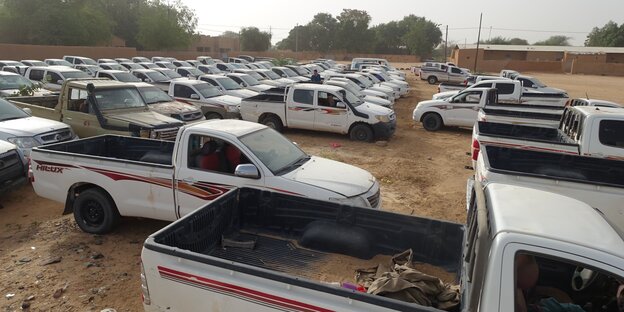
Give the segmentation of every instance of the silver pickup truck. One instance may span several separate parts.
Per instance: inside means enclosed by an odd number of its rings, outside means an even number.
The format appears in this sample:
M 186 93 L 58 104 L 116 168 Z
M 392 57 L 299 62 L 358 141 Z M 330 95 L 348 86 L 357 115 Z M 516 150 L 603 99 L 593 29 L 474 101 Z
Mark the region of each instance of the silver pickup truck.
M 468 72 L 461 68 L 453 66 L 446 66 L 442 67 L 422 67 L 420 70 L 420 80 L 426 80 L 430 84 L 435 84 L 439 82 L 462 83 L 468 78 L 469 74 Z

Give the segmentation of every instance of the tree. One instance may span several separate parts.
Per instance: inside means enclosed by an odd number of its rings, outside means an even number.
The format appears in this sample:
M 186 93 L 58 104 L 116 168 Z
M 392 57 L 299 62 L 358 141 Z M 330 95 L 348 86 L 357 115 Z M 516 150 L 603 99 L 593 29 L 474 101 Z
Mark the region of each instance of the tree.
M 277 48 L 282 50 L 303 51 L 312 51 L 311 38 L 311 34 L 310 27 L 307 25 L 303 26 L 299 25 L 290 30 L 288 37 L 284 39 L 277 43 Z
M 439 25 L 432 22 L 423 17 L 418 17 L 414 15 L 409 15 L 399 22 L 400 27 L 407 29 L 407 33 L 402 38 L 410 53 L 416 55 L 423 57 L 427 57 L 431 56 L 433 49 L 442 42 L 442 33 L 439 28 Z
M 268 32 L 261 32 L 258 28 L 254 27 L 247 27 L 241 29 L 240 36 L 240 40 L 241 50 L 246 51 L 264 51 L 268 50 L 271 45 L 271 34 Z
M 545 40 L 536 42 L 535 41 L 534 45 L 541 46 L 570 46 L 569 41 L 570 37 L 559 35 L 555 35 L 557 36 L 552 36 Z
M 594 27 L 588 35 L 585 41 L 585 46 L 591 46 L 614 47 L 624 47 L 624 24 L 618 26 L 618 24 L 612 21 L 610 21 L 600 28 Z
M 338 48 L 344 49 L 348 52 L 368 52 L 371 48 L 370 43 L 372 42 L 373 34 L 368 28 L 371 17 L 366 11 L 353 9 L 343 9 L 342 13 L 337 18 L 339 25 L 336 40 L 338 44 Z
M 518 38 L 513 38 L 509 39 L 501 36 L 497 36 L 490 39 L 481 42 L 485 44 L 502 45 L 529 45 L 528 41 L 524 39 Z
M 338 26 L 338 21 L 330 13 L 319 13 L 314 16 L 313 20 L 306 25 L 308 31 L 310 35 L 310 46 L 313 51 L 326 52 L 332 50 L 335 46 L 335 39 Z
M 406 30 L 399 26 L 399 23 L 395 21 L 390 22 L 385 24 L 380 24 L 372 28 L 375 37 L 374 42 L 374 52 L 378 53 L 393 54 L 405 54 L 408 52 L 402 38 Z
M 195 37 L 194 31 L 197 24 L 197 19 L 194 12 L 180 2 L 180 0 L 171 5 L 155 0 L 147 3 L 147 5 L 141 7 L 139 20 L 138 24 L 137 43 L 147 50 L 153 50 L 183 48 L 189 46 L 192 41 Z

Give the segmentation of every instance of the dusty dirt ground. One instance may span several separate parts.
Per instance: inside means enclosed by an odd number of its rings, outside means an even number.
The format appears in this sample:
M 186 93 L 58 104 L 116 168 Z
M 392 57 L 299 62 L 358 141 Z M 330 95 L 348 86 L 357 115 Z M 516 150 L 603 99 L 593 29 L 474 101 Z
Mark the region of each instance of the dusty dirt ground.
M 105 236 L 96 236 L 83 233 L 76 226 L 72 216 L 61 216 L 63 205 L 38 197 L 29 185 L 0 198 L 0 269 L 0 307 L 6 311 L 15 311 L 28 304 L 31 311 L 99 311 L 105 308 L 114 308 L 118 311 L 142 311 L 139 276 L 142 241 L 150 234 L 163 227 L 167 223 L 142 219 L 125 219 L 113 233 Z M 286 131 L 286 135 L 309 153 L 349 163 L 370 171 L 380 180 L 382 187 L 382 204 L 384 209 L 396 212 L 461 222 L 465 221 L 465 182 L 472 172 L 464 167 L 469 164 L 470 129 L 448 129 L 434 133 L 427 132 L 411 121 L 411 112 L 420 100 L 430 99 L 436 88 L 408 74 L 412 89 L 409 96 L 398 101 L 395 106 L 398 122 L 397 132 L 386 146 L 352 142 L 344 136 L 303 131 Z M 585 96 L 586 91 L 590 97 L 619 101 L 624 78 L 573 75 L 534 74 L 548 84 L 568 90 L 571 96 Z

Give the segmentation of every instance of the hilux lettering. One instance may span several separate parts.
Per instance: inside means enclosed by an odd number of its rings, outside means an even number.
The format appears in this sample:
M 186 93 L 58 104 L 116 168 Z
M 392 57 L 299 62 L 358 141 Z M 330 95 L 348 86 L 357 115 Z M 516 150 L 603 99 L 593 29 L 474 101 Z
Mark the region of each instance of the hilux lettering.
M 58 173 L 62 174 L 65 168 L 58 167 L 54 166 L 44 165 L 37 165 L 36 170 L 39 171 L 44 171 L 54 173 Z

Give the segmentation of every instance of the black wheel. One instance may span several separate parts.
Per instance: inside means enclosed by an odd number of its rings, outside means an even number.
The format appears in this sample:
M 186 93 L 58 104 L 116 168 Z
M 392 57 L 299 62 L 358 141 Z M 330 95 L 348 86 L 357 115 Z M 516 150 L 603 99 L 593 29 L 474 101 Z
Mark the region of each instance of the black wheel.
M 438 80 L 436 76 L 429 76 L 427 80 L 429 84 L 433 84 L 437 83 Z
M 350 138 L 353 140 L 360 141 L 369 142 L 373 140 L 373 132 L 371 128 L 367 125 L 363 124 L 357 124 L 351 129 L 350 134 Z
M 79 195 L 74 202 L 73 207 L 75 220 L 80 228 L 87 233 L 102 234 L 110 232 L 119 220 L 120 216 L 114 203 L 106 193 L 99 189 L 89 189 L 79 194 Z
M 424 128 L 428 131 L 436 131 L 440 129 L 443 125 L 443 122 L 441 117 L 437 114 L 433 113 L 429 113 L 422 118 L 422 123 Z
M 207 120 L 214 119 L 223 119 L 223 117 L 218 113 L 207 113 L 205 116 L 205 117 Z
M 261 122 L 263 124 L 281 133 L 283 129 L 283 125 L 281 121 L 278 117 L 274 116 L 271 115 L 264 118 Z

